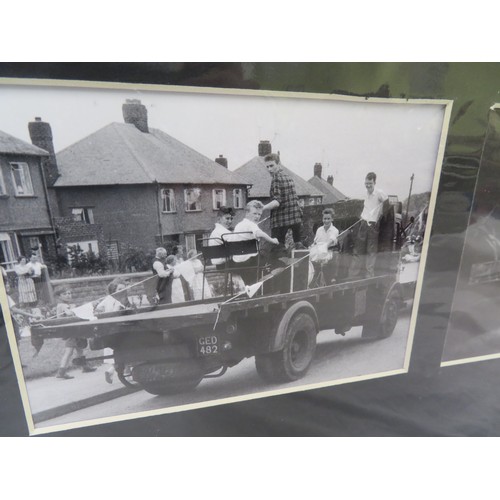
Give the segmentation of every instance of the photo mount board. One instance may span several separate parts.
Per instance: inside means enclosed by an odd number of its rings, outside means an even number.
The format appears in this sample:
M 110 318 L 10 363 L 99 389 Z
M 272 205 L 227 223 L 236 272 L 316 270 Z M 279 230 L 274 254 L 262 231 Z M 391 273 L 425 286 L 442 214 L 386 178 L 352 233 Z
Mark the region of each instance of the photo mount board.
M 22 373 L 21 362 L 15 340 L 12 325 L 7 322 L 9 335 L 30 432 L 36 434 L 102 423 L 196 408 L 322 387 L 404 373 L 408 372 L 408 367 L 424 268 L 432 219 L 434 212 L 437 187 L 451 109 L 452 101 L 440 100 L 409 100 L 405 99 L 361 98 L 309 93 L 211 89 L 166 87 L 151 85 L 108 84 L 104 83 L 13 80 L 3 80 L 0 91 L 13 86 L 22 89 L 30 88 L 35 92 L 44 88 L 62 92 L 70 89 L 91 91 L 96 96 L 96 92 L 104 91 L 108 95 L 114 91 L 124 91 L 132 97 L 140 96 L 145 103 L 146 96 L 156 93 L 153 104 L 150 109 L 157 107 L 161 96 L 211 97 L 250 99 L 261 98 L 266 105 L 287 102 L 300 108 L 289 111 L 292 117 L 304 117 L 309 104 L 320 103 L 323 107 L 335 104 L 340 108 L 353 107 L 353 123 L 359 123 L 373 107 L 378 106 L 381 110 L 381 121 L 387 114 L 383 110 L 394 110 L 397 106 L 402 109 L 402 115 L 406 115 L 405 110 L 414 109 L 434 108 L 437 112 L 435 119 L 431 150 L 432 161 L 427 163 L 428 187 L 430 194 L 427 229 L 424 237 L 415 296 L 410 317 L 407 343 L 399 367 L 394 369 L 378 370 L 373 373 L 365 373 L 329 378 L 321 381 L 272 390 L 266 390 L 213 399 L 201 402 L 185 403 L 168 408 L 108 416 L 47 426 L 35 425 L 31 408 L 29 391 Z M 358 193 L 363 192 L 363 180 L 367 167 L 360 175 L 350 180 L 353 186 L 357 184 Z M 8 318 L 6 295 L 2 288 L 2 307 Z M 287 125 L 284 120 L 280 122 L 275 115 L 275 127 L 285 129 Z M 375 142 L 374 138 L 365 148 L 372 155 Z M 379 169 L 379 183 L 383 185 L 382 178 L 389 176 Z M 386 138 L 386 146 L 391 142 Z

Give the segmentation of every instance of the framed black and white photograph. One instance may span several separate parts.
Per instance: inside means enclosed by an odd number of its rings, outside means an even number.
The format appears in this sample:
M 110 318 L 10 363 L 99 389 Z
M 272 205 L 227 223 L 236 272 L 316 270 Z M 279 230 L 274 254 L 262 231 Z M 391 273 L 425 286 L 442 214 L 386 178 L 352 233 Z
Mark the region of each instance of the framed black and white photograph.
M 0 295 L 30 434 L 37 434 L 223 404 L 407 373 L 452 102 L 438 99 L 369 98 L 346 95 L 145 85 L 4 79 L 0 81 L 0 260 L 2 271 Z

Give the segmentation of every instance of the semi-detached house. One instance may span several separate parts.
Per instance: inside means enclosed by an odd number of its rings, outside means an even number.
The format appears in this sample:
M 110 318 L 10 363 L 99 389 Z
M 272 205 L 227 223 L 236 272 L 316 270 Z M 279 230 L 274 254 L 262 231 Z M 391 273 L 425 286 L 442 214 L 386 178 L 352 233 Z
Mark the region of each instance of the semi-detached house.
M 101 228 L 106 247 L 88 233 L 79 238 L 73 227 L 66 241 L 67 245 L 79 243 L 83 250 L 89 249 L 100 255 L 105 249 L 109 257 L 116 258 L 129 247 L 150 251 L 169 240 L 185 245 L 186 250 L 200 249 L 202 237 L 208 237 L 215 224 L 218 208 L 222 205 L 234 207 L 238 213 L 238 218 L 243 218 L 247 195 L 247 182 L 223 165 L 204 156 L 161 130 L 149 128 L 146 107 L 133 98 L 123 105 L 124 123 L 112 123 L 68 147 L 56 154 L 58 177 L 53 186 L 57 196 L 58 211 L 62 221 L 61 235 L 72 220 L 79 223 L 79 230 L 96 225 Z
M 55 234 L 49 202 L 43 165 L 44 159 L 50 155 L 47 151 L 24 141 L 0 130 L 0 265 L 9 270 L 13 268 L 19 256 L 24 255 L 28 257 L 31 253 L 35 252 L 39 254 L 42 260 L 46 260 L 55 255 Z

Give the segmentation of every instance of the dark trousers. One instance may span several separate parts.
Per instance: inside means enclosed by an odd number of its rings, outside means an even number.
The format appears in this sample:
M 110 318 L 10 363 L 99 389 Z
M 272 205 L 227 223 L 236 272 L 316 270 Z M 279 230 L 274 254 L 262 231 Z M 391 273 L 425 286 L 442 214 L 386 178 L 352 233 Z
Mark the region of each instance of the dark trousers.
M 364 275 L 367 277 L 374 277 L 375 263 L 377 255 L 379 232 L 379 223 L 369 223 L 363 220 L 359 224 L 355 238 L 352 259 L 349 271 L 349 277 L 354 277 Z
M 297 223 L 292 225 L 272 228 L 271 231 L 271 235 L 273 238 L 277 238 L 280 243 L 284 245 L 286 240 L 286 235 L 289 229 L 292 229 L 293 241 L 296 243 L 301 242 L 301 229 L 302 223 Z
M 318 262 L 313 262 L 314 272 L 314 276 L 312 281 L 312 285 L 317 286 L 322 286 L 331 284 L 333 280 L 337 278 L 338 262 L 339 256 L 339 252 L 333 252 L 333 256 L 331 260 L 326 262 L 322 264 Z M 321 283 L 322 280 L 320 278 L 322 272 L 324 283 Z
M 258 256 L 254 256 L 243 262 L 239 263 L 233 262 L 231 267 L 233 274 L 239 274 L 243 280 L 246 285 L 251 285 L 255 283 L 259 280 L 260 276 L 258 276 L 258 265 L 259 261 Z

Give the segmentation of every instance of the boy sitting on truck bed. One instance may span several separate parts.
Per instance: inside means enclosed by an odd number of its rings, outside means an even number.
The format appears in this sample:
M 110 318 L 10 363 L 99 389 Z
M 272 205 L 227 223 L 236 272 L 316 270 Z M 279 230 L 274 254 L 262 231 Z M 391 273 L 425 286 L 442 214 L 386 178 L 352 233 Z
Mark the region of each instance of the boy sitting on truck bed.
M 257 200 L 253 200 L 247 203 L 245 218 L 237 224 L 231 237 L 230 241 L 241 241 L 255 239 L 260 240 L 262 239 L 274 245 L 280 244 L 277 238 L 272 238 L 259 228 L 258 223 L 262 214 L 263 204 Z M 233 260 L 236 267 L 245 269 L 240 269 L 240 274 L 246 285 L 250 285 L 258 281 L 256 270 L 258 263 L 258 253 L 245 255 L 234 255 Z
M 339 235 L 339 230 L 333 224 L 334 210 L 329 208 L 323 210 L 323 225 L 317 229 L 313 244 L 310 249 L 310 260 L 313 264 L 315 272 L 313 283 L 316 282 L 321 270 L 323 273 L 325 285 L 331 284 L 335 279 L 337 267 L 337 260 L 338 254 L 334 249 L 337 245 L 337 239 Z

